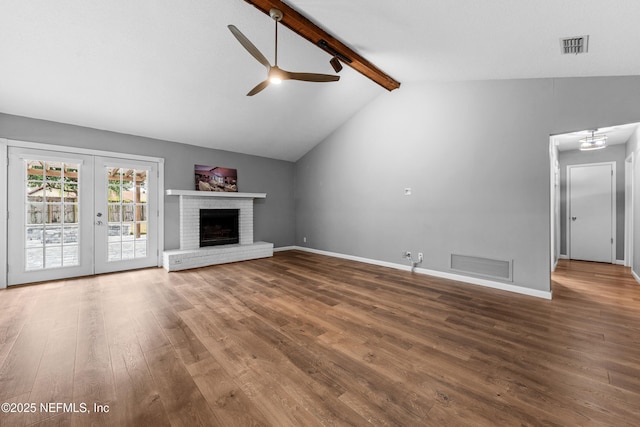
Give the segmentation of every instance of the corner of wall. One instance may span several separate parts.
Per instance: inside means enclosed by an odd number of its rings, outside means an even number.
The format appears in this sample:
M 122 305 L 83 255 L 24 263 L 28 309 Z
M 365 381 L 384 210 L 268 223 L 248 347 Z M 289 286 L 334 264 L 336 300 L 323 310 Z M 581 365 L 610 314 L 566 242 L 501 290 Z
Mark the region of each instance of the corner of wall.
M 7 212 L 8 208 L 7 204 L 8 180 L 7 172 L 8 150 L 8 143 L 6 139 L 0 138 L 0 177 L 3 177 L 0 181 L 0 224 L 3 224 L 0 227 L 0 251 L 0 289 L 7 288 L 7 253 L 8 249 L 7 228 Z

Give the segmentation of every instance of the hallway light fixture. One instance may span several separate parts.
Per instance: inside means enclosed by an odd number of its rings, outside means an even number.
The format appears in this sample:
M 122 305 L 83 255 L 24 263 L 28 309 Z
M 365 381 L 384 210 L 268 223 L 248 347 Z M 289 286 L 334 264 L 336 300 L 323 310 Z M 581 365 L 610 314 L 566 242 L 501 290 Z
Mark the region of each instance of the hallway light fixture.
M 604 134 L 596 135 L 595 133 L 597 129 L 591 131 L 591 135 L 579 140 L 580 144 L 581 142 L 580 149 L 582 151 L 588 151 L 602 149 L 606 147 L 606 141 L 608 137 Z

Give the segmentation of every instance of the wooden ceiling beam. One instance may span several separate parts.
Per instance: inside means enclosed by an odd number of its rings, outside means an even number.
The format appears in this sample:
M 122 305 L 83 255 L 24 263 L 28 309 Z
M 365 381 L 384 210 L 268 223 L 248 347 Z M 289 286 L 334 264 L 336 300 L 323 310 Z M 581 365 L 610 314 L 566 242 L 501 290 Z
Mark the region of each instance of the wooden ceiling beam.
M 279 22 L 300 36 L 306 39 L 332 56 L 339 58 L 341 62 L 347 65 L 375 82 L 390 91 L 399 88 L 400 83 L 388 75 L 340 41 L 319 27 L 310 20 L 287 4 L 279 0 L 244 0 L 268 15 L 271 8 L 279 9 L 283 14 L 283 19 Z

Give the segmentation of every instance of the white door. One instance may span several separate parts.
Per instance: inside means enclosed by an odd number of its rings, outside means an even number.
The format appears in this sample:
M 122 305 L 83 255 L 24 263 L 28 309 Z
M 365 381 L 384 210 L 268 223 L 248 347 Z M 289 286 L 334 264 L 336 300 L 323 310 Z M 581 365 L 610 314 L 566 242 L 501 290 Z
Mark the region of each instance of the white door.
M 613 263 L 615 258 L 614 252 L 615 208 L 615 184 L 612 163 L 574 166 L 569 166 L 569 216 L 570 246 L 569 250 L 571 259 Z
M 93 241 L 92 220 L 93 200 L 91 193 L 93 186 L 92 157 L 88 156 L 38 150 L 18 149 L 10 147 L 8 153 L 9 157 L 8 178 L 8 268 L 7 277 L 9 285 L 93 274 Z
M 95 273 L 101 273 L 153 266 L 157 265 L 158 253 L 158 233 L 150 231 L 157 230 L 158 224 L 157 177 L 158 171 L 156 163 L 113 158 L 95 157 Z
M 7 284 L 13 285 L 158 265 L 158 164 L 152 162 L 132 161 L 65 152 L 9 147 L 8 188 L 8 261 Z

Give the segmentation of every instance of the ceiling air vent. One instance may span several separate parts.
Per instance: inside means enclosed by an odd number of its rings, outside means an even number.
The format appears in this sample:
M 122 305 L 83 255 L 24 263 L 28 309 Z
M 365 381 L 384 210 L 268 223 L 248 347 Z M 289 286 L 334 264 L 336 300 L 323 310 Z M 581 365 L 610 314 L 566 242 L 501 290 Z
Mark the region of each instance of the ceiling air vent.
M 589 36 L 588 35 L 584 36 L 580 36 L 564 38 L 560 39 L 561 49 L 561 54 L 579 54 L 588 52 L 588 44 Z

